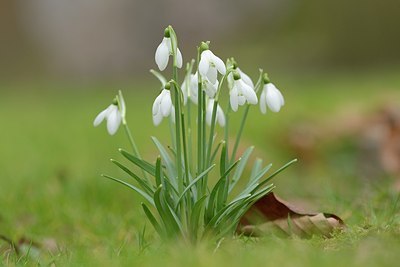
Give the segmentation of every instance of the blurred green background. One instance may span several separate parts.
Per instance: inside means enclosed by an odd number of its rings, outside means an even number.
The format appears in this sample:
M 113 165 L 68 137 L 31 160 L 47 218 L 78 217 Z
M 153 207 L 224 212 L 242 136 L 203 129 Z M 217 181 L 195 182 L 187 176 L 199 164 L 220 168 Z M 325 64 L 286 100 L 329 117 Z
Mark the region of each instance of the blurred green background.
M 228 249 L 218 256 L 219 262 L 241 266 L 250 257 L 259 265 L 263 260 L 263 251 L 271 251 L 274 260 L 292 266 L 333 265 L 340 256 L 335 249 L 350 248 L 345 260 L 365 266 L 380 262 L 371 260 L 370 247 L 381 247 L 389 264 L 399 259 L 385 249 L 400 247 L 396 183 L 400 178 L 400 139 L 399 107 L 400 103 L 400 6 L 397 0 L 319 1 L 315 0 L 171 1 L 85 0 L 81 1 L 43 0 L 2 0 L 0 7 L 0 233 L 14 240 L 24 237 L 40 242 L 47 239 L 56 240 L 59 250 L 50 257 L 68 265 L 112 265 L 129 262 L 152 266 L 165 263 L 150 258 L 157 252 L 157 246 L 144 261 L 136 258 L 139 247 L 137 231 L 145 224 L 139 197 L 122 187 L 100 177 L 101 172 L 123 176 L 107 159 L 120 158 L 116 148 L 129 146 L 121 130 L 114 138 L 107 135 L 104 125 L 98 128 L 91 127 L 94 117 L 109 104 L 119 88 L 123 90 L 128 107 L 128 119 L 143 155 L 151 162 L 156 158 L 156 150 L 149 139 L 153 134 L 168 143 L 168 127 L 165 123 L 156 128 L 151 123 L 151 105 L 159 90 L 159 83 L 147 70 L 155 67 L 154 54 L 166 26 L 171 24 L 176 30 L 185 61 L 195 57 L 198 43 L 209 39 L 214 53 L 224 59 L 234 56 L 242 69 L 255 80 L 259 68 L 264 68 L 285 97 L 286 104 L 278 114 L 261 115 L 257 106 L 252 108 L 243 139 L 243 148 L 255 144 L 255 155 L 273 163 L 275 168 L 296 157 L 300 162 L 275 179 L 277 193 L 302 207 L 334 213 L 342 217 L 349 225 L 352 232 L 333 243 L 325 240 L 301 244 L 305 253 L 300 253 L 298 245 L 272 239 L 252 253 L 240 249 L 241 261 L 234 262 Z M 178 252 L 163 251 L 170 261 L 185 266 L 190 263 L 200 266 L 213 266 L 200 260 L 207 252 L 177 256 Z M 383 237 L 370 236 L 366 242 L 359 240 L 369 231 L 364 228 L 389 233 Z M 237 129 L 240 119 L 240 112 L 232 118 L 232 130 Z M 327 247 L 334 250 L 325 260 L 320 253 Z M 287 249 L 294 253 L 290 260 L 279 252 Z

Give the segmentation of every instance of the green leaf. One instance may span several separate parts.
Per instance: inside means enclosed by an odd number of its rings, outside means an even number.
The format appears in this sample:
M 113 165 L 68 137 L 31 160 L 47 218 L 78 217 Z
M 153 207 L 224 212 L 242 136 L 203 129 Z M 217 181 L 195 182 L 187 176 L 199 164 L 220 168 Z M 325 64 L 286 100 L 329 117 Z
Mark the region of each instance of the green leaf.
M 228 176 L 229 174 L 241 160 L 240 157 L 236 162 L 231 165 L 220 178 L 213 188 L 211 192 L 210 197 L 208 203 L 206 214 L 206 220 L 211 219 L 214 215 L 215 213 L 221 205 L 218 205 L 218 202 L 216 202 L 217 195 L 224 190 L 225 186 L 227 183 Z
M 161 155 L 161 157 L 165 164 L 168 175 L 169 181 L 170 179 L 171 184 L 173 184 L 175 188 L 178 188 L 177 181 L 177 172 L 173 161 L 167 151 L 164 147 L 158 140 L 156 137 L 152 137 L 152 139 L 155 144 Z
M 263 163 L 262 159 L 257 158 L 253 166 L 251 174 L 250 173 L 249 184 L 250 184 L 260 171 L 262 167 L 262 161 Z
M 220 161 L 220 176 L 222 177 L 223 175 L 226 171 L 226 165 L 225 167 L 226 159 L 226 144 L 224 140 L 222 144 L 222 145 Z
M 246 149 L 241 158 L 242 159 L 237 168 L 232 178 L 232 182 L 230 184 L 229 188 L 229 192 L 231 192 L 234 187 L 237 183 L 242 175 L 248 160 L 254 148 L 253 146 Z
M 118 167 L 124 171 L 138 182 L 143 189 L 147 191 L 147 193 L 149 193 L 154 194 L 154 190 L 149 186 L 146 180 L 142 179 L 135 174 L 131 171 L 125 166 L 119 162 L 115 160 L 111 159 L 111 162 L 118 166 Z
M 225 143 L 225 141 L 223 140 L 219 143 L 218 144 L 213 153 L 210 159 L 210 162 L 213 162 L 214 161 L 219 149 L 221 146 L 221 145 Z
M 176 204 L 175 210 L 177 209 L 180 202 L 184 196 L 186 192 L 202 178 L 210 172 L 215 166 L 215 164 L 212 165 L 204 171 L 189 184 L 184 190 L 180 196 Z
M 147 217 L 157 232 L 160 236 L 164 236 L 166 234 L 163 231 L 163 230 L 150 210 L 145 204 L 146 203 L 141 203 L 143 209 Z
M 197 239 L 198 229 L 201 216 L 201 215 L 204 210 L 205 206 L 205 202 L 207 195 L 205 195 L 199 199 L 194 205 L 191 212 L 190 221 L 191 236 Z
M 272 174 L 259 184 L 256 188 L 257 190 L 260 186 L 261 187 L 270 180 L 278 174 L 287 168 L 294 163 L 297 162 L 297 159 L 293 159 L 293 160 L 287 163 Z
M 142 159 L 137 158 L 137 157 L 130 153 L 122 149 L 119 149 L 119 152 L 126 158 L 134 164 L 151 175 L 154 176 L 155 176 L 155 166 L 148 162 Z
M 158 188 L 162 183 L 162 179 L 163 181 L 162 176 L 163 176 L 161 162 L 161 158 L 162 157 L 158 156 L 156 162 L 156 169 L 155 174 L 156 184 Z
M 243 195 L 249 194 L 249 193 L 253 192 L 253 190 L 257 188 L 259 184 L 259 180 L 267 173 L 272 166 L 272 164 L 270 164 L 265 167 L 252 179 L 249 182 L 246 186 L 244 190 L 236 197 L 239 198 Z
M 108 175 L 103 174 L 102 176 L 106 178 L 110 179 L 128 187 L 129 188 L 135 191 L 141 195 L 154 206 L 154 202 L 150 195 L 133 185 L 130 184 L 122 180 L 112 177 Z
M 161 184 L 156 191 L 154 196 L 154 200 L 155 206 L 157 209 L 169 235 L 175 235 L 179 232 L 180 228 L 175 219 L 169 207 L 165 198 L 161 193 L 163 188 Z

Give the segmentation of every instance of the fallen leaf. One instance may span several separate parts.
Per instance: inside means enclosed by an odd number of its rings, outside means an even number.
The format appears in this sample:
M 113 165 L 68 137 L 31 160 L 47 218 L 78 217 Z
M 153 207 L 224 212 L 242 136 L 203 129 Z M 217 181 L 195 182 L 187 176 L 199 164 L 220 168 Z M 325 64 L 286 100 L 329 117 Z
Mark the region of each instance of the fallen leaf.
M 277 233 L 286 236 L 290 236 L 295 235 L 302 238 L 309 238 L 313 235 L 322 235 L 328 237 L 330 237 L 333 231 L 339 229 L 343 229 L 345 225 L 341 218 L 333 214 L 325 213 L 320 213 L 304 212 L 287 202 L 278 198 L 274 193 L 270 193 L 256 202 L 243 217 L 240 222 L 238 228 L 238 233 L 247 235 L 256 236 L 264 235 L 270 233 Z

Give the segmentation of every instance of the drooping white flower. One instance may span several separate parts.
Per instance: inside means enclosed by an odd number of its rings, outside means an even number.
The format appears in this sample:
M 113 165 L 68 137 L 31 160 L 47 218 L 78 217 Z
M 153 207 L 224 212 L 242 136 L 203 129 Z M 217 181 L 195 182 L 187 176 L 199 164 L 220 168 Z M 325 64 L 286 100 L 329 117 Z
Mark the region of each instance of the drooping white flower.
M 213 84 L 215 84 L 217 80 L 217 72 L 218 72 L 223 75 L 225 75 L 226 71 L 226 67 L 224 63 L 220 58 L 216 56 L 209 50 L 206 50 L 201 53 L 201 56 L 198 69 L 202 77 L 207 77 L 208 80 Z
M 170 55 L 174 54 L 173 53 L 172 49 L 171 38 L 169 37 L 164 37 L 162 41 L 156 50 L 155 57 L 156 64 L 157 64 L 160 71 L 162 71 L 167 67 Z M 176 57 L 177 63 L 177 67 L 180 68 L 182 67 L 183 63 L 182 55 L 178 47 L 177 49 L 177 53 Z
M 190 98 L 194 104 L 198 105 L 198 76 L 197 72 L 194 74 L 192 74 L 186 78 L 182 84 L 181 88 L 183 93 L 184 98 L 184 102 L 186 105 L 187 99 L 188 98 Z M 204 90 L 208 97 L 213 98 L 214 98 L 217 91 L 218 89 L 219 83 L 218 79 L 213 85 L 207 78 L 208 77 L 203 77 L 202 84 L 202 89 Z
M 256 94 L 253 88 L 251 87 L 247 84 L 240 78 L 236 80 L 234 80 L 232 89 L 230 91 L 230 104 L 233 111 L 237 111 L 238 110 L 238 106 L 242 106 L 243 105 L 247 102 L 254 105 L 258 103 L 257 95 Z
M 98 114 L 93 123 L 95 127 L 99 125 L 103 120 L 107 120 L 107 128 L 108 132 L 110 135 L 114 135 L 117 131 L 121 123 L 122 117 L 119 109 L 117 105 L 116 104 L 112 104 L 109 106 L 104 110 Z M 122 103 L 120 103 L 124 106 L 126 105 Z
M 250 86 L 254 91 L 254 84 L 250 77 L 239 68 L 236 68 L 236 70 L 240 75 L 240 76 L 244 83 L 245 83 Z M 234 78 L 232 73 L 229 73 L 228 78 L 227 76 L 228 87 L 231 88 L 233 87 L 234 82 Z
M 214 104 L 214 99 L 209 98 L 206 111 L 206 121 L 208 125 L 211 125 L 212 121 L 212 116 Z M 225 116 L 223 111 L 219 104 L 217 105 L 216 116 L 216 122 L 222 127 L 226 126 L 225 125 Z
M 186 77 L 181 86 L 181 89 L 183 94 L 184 100 L 184 102 L 185 106 L 187 102 L 187 98 L 190 98 L 193 103 L 196 104 L 197 104 L 198 100 L 198 96 L 197 98 L 198 92 L 198 80 L 197 73 L 195 74 L 191 74 L 187 76 Z
M 263 90 L 260 97 L 260 110 L 264 115 L 267 111 L 267 106 L 271 111 L 275 112 L 279 112 L 281 108 L 284 104 L 284 100 L 283 96 L 279 90 L 277 89 L 275 85 L 271 83 L 268 83 L 264 85 Z
M 209 79 L 205 77 L 202 81 L 202 89 L 204 90 L 208 97 L 213 98 L 214 98 L 217 92 L 219 84 L 219 82 L 217 79 L 213 85 Z
M 171 115 L 173 113 L 174 109 L 172 103 L 170 91 L 166 89 L 163 89 L 159 95 L 156 98 L 153 104 L 152 110 L 153 122 L 155 126 L 158 126 L 161 122 L 163 118 L 163 117 L 167 117 Z

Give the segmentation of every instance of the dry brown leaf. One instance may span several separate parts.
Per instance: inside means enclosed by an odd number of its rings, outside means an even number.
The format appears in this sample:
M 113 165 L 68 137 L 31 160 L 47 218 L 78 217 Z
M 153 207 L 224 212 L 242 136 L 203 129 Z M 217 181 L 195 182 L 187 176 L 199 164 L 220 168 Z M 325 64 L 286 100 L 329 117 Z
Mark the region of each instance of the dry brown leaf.
M 333 214 L 323 213 L 313 213 L 300 211 L 299 209 L 288 203 L 278 198 L 274 193 L 270 193 L 256 202 L 244 216 L 241 220 L 238 228 L 238 232 L 247 235 L 258 236 L 274 232 L 286 236 L 295 235 L 302 238 L 310 238 L 313 234 L 322 235 L 327 237 L 331 236 L 332 232 L 337 229 L 341 229 L 345 227 L 344 222 L 337 216 Z

